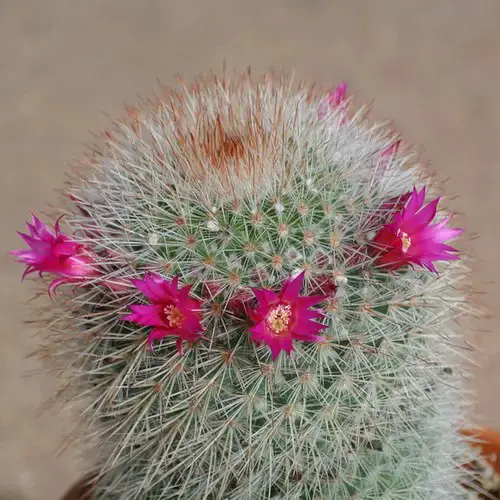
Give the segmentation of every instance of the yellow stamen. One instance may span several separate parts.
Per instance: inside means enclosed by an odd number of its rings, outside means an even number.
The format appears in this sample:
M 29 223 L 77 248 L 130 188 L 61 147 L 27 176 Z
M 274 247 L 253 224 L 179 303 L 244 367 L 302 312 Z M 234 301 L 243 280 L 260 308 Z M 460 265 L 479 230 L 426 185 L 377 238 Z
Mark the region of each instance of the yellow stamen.
M 288 328 L 290 322 L 291 314 L 291 307 L 288 305 L 280 305 L 271 310 L 271 311 L 267 317 L 267 323 L 269 327 L 275 334 L 279 334 Z
M 406 253 L 410 247 L 412 243 L 411 237 L 406 233 L 401 231 L 399 231 L 398 235 L 402 243 L 402 250 L 405 254 Z
M 169 305 L 164 308 L 164 314 L 167 321 L 170 327 L 178 327 L 182 324 L 184 317 L 182 313 L 178 308 L 173 305 Z

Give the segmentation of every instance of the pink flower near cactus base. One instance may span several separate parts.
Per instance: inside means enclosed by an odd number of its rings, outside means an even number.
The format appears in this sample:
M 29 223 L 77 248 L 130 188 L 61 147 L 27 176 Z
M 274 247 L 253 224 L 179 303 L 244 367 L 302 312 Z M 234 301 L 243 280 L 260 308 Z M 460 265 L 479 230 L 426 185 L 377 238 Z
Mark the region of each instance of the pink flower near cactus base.
M 436 214 L 439 197 L 423 207 L 426 191 L 425 187 L 419 192 L 414 189 L 404 209 L 394 214 L 392 222 L 383 226 L 373 239 L 374 249 L 377 253 L 377 265 L 395 270 L 407 265 L 419 265 L 433 272 L 437 272 L 433 262 L 440 261 L 457 260 L 461 257 L 455 254 L 459 251 L 443 242 L 462 235 L 463 230 L 458 228 L 451 228 L 447 226 L 449 218 L 434 224 L 430 224 Z
M 59 229 L 59 219 L 55 224 L 53 232 L 36 217 L 32 214 L 32 222 L 27 224 L 30 234 L 18 233 L 30 248 L 23 250 L 17 250 L 9 252 L 17 257 L 18 261 L 27 265 L 26 269 L 23 274 L 23 278 L 36 271 L 41 276 L 45 273 L 53 274 L 61 277 L 52 281 L 49 287 L 49 294 L 55 291 L 58 286 L 65 283 L 73 283 L 98 276 L 101 274 L 96 267 L 96 263 L 92 256 L 83 245 L 73 240 Z
M 201 302 L 190 297 L 191 284 L 179 289 L 179 276 L 174 277 L 171 282 L 154 273 L 145 275 L 144 280 L 133 280 L 133 284 L 148 298 L 151 303 L 147 305 L 137 304 L 130 306 L 132 313 L 122 318 L 123 320 L 134 322 L 140 325 L 153 327 L 149 335 L 149 343 L 151 348 L 154 341 L 169 336 L 177 337 L 177 346 L 179 353 L 183 353 L 182 341 L 194 342 L 200 339 L 204 329 L 200 321 Z
M 341 107 L 346 99 L 348 86 L 343 80 L 336 88 L 328 92 L 326 99 L 321 102 L 319 107 L 318 114 L 319 118 L 323 118 L 327 114 L 340 107 Z
M 323 314 L 317 310 L 308 309 L 326 299 L 325 295 L 307 296 L 299 296 L 304 278 L 304 273 L 300 273 L 296 278 L 286 280 L 280 292 L 276 293 L 270 290 L 262 288 L 252 289 L 259 303 L 255 309 L 249 311 L 250 319 L 256 324 L 249 330 L 253 341 L 258 344 L 266 343 L 270 348 L 274 361 L 282 350 L 289 354 L 294 349 L 292 340 L 311 342 L 323 341 L 323 337 L 317 335 L 325 326 L 314 321 Z

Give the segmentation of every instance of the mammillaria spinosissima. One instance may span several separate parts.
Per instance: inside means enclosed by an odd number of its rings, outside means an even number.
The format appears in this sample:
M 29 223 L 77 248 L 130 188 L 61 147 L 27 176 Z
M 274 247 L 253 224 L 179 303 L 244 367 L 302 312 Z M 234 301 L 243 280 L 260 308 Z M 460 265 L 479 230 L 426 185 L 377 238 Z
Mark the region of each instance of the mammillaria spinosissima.
M 455 320 L 468 311 L 467 300 L 459 285 L 467 270 L 456 251 L 444 243 L 461 232 L 448 226 L 449 216 L 437 211 L 438 199 L 425 206 L 425 179 L 420 168 L 383 126 L 367 124 L 362 110 L 354 114 L 345 84 L 326 94 L 306 85 L 294 86 L 290 76 L 267 75 L 257 80 L 247 74 L 233 78 L 211 76 L 160 94 L 127 114 L 74 172 L 67 193 L 67 207 L 61 212 L 72 236 L 65 236 L 57 226 L 54 235 L 36 218 L 26 239 L 32 250 L 15 252 L 29 270 L 52 273 L 57 282 L 47 351 L 53 360 L 62 359 L 74 398 L 91 402 L 85 412 L 89 441 L 103 448 L 98 464 L 101 475 L 94 498 L 159 499 L 453 499 L 466 498 L 462 464 L 469 462 L 469 449 L 457 432 L 466 408 L 453 347 L 461 336 Z M 63 241 L 61 251 L 53 238 Z

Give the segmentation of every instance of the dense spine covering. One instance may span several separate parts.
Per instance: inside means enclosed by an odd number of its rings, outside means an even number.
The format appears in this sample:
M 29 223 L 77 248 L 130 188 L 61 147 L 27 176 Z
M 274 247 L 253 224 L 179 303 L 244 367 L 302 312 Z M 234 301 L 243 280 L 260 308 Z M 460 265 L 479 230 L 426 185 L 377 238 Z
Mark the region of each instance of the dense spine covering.
M 74 173 L 68 190 L 69 208 L 62 212 L 75 246 L 49 238 L 34 219 L 29 243 L 33 252 L 16 254 L 31 270 L 55 274 L 57 290 L 48 353 L 64 361 L 75 398 L 91 401 L 86 412 L 90 440 L 103 448 L 96 499 L 364 499 L 465 499 L 463 464 L 469 461 L 469 450 L 457 432 L 466 408 L 454 347 L 461 336 L 457 321 L 469 308 L 461 283 L 468 269 L 445 241 L 458 235 L 434 201 L 424 208 L 425 180 L 419 166 L 384 126 L 367 124 L 363 111 L 353 114 L 344 83 L 328 95 L 304 85 L 294 86 L 289 76 L 268 75 L 259 80 L 246 75 L 233 78 L 212 76 L 161 94 L 129 112 Z M 62 263 L 60 267 L 43 268 L 49 254 Z M 89 272 L 70 272 L 73 261 Z

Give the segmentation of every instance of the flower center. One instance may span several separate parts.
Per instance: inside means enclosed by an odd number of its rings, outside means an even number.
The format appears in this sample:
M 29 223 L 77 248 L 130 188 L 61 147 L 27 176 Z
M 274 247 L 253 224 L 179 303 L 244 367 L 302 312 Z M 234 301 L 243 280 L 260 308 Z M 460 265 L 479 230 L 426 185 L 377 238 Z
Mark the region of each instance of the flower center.
M 406 253 L 410 247 L 412 242 L 411 237 L 406 233 L 399 230 L 398 233 L 398 237 L 400 238 L 402 245 L 402 250 L 405 254 Z
M 184 317 L 181 311 L 176 306 L 172 305 L 167 305 L 164 309 L 164 315 L 167 321 L 169 326 L 172 328 L 181 327 Z
M 267 325 L 271 329 L 274 334 L 279 334 L 287 330 L 290 322 L 291 316 L 291 306 L 287 305 L 278 305 L 277 307 L 273 308 L 266 318 Z

